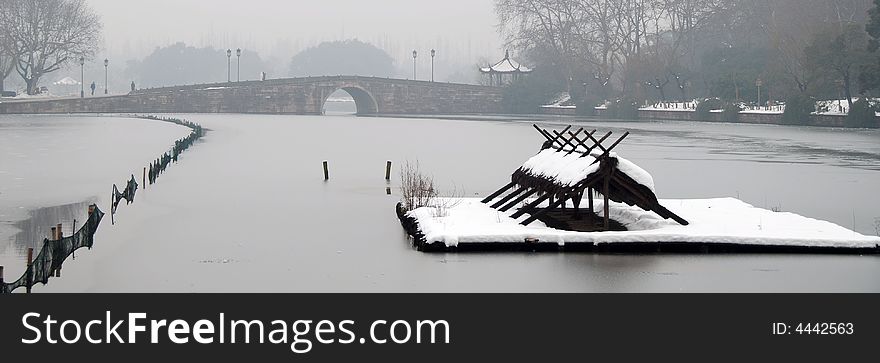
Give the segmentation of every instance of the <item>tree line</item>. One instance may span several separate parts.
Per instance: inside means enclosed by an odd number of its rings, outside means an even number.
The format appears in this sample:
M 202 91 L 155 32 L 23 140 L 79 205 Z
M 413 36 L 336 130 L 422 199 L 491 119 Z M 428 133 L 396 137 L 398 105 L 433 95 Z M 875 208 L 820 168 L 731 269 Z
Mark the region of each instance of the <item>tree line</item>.
M 504 40 L 537 68 L 534 76 L 522 81 L 520 96 L 535 98 L 516 102 L 533 102 L 554 92 L 567 91 L 576 102 L 595 104 L 603 100 L 630 99 L 639 102 L 665 102 L 712 98 L 757 105 L 797 98 L 828 99 L 843 97 L 851 108 L 856 95 L 870 95 L 880 87 L 880 23 L 879 0 L 497 0 L 495 6 Z

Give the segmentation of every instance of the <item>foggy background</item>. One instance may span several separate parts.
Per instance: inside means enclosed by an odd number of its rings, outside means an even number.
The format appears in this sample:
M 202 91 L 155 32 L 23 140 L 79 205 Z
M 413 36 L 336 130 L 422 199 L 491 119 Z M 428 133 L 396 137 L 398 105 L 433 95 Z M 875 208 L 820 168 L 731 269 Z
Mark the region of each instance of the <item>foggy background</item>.
M 137 1 L 87 0 L 87 4 L 100 16 L 103 23 L 101 50 L 85 67 L 85 85 L 95 80 L 99 89 L 103 89 L 103 59 L 110 59 L 109 80 L 111 93 L 127 92 L 131 81 L 138 81 L 137 87 L 171 85 L 163 83 L 189 83 L 185 80 L 176 82 L 139 77 L 133 66 L 159 48 L 182 42 L 188 47 L 216 49 L 216 53 L 201 59 L 216 59 L 216 63 L 204 65 L 216 76 L 198 81 L 226 81 L 226 49 L 243 48 L 241 79 L 257 79 L 260 72 L 266 72 L 269 78 L 289 77 L 291 58 L 302 50 L 316 46 L 322 42 L 355 39 L 371 44 L 387 52 L 393 59 L 397 78 L 412 78 L 412 49 L 419 52 L 417 63 L 419 79 L 430 79 L 430 49 L 436 49 L 435 76 L 436 81 L 477 82 L 476 65 L 499 60 L 503 54 L 492 0 L 449 0 L 445 1 L 399 0 L 367 1 L 357 0 L 299 1 L 261 0 L 241 1 L 167 0 Z M 46 84 L 67 76 L 80 80 L 79 65 L 46 76 Z M 236 56 L 232 54 L 232 78 L 236 76 Z M 6 82 L 16 82 L 11 76 Z

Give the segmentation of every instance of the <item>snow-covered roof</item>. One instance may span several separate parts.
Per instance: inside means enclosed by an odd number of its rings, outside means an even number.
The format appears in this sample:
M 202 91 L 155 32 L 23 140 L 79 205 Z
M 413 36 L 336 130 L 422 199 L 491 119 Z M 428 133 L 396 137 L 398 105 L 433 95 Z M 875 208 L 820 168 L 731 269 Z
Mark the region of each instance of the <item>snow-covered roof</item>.
M 67 86 L 76 85 L 82 84 L 80 82 L 70 77 L 65 77 L 53 83 L 53 85 L 63 85 Z
M 579 153 L 572 153 L 562 152 L 552 148 L 542 150 L 536 155 L 525 161 L 520 168 L 523 172 L 552 181 L 558 185 L 572 187 L 586 179 L 592 174 L 600 171 L 600 164 L 596 159 L 601 156 L 601 152 L 596 151 L 587 156 L 583 156 Z M 607 157 L 617 159 L 617 170 L 625 174 L 638 183 L 655 193 L 653 177 L 639 166 L 611 152 Z
M 484 73 L 489 73 L 493 72 L 498 73 L 513 73 L 517 72 L 524 73 L 528 73 L 532 71 L 531 69 L 509 58 L 509 51 L 505 51 L 505 56 L 502 60 L 498 62 L 493 65 L 486 67 L 481 67 L 480 71 Z
M 560 197 L 556 203 L 549 206 L 554 208 L 567 199 L 580 198 L 584 195 L 587 189 L 593 190 L 614 201 L 637 206 L 647 211 L 652 211 L 664 218 L 672 219 L 683 225 L 689 223 L 658 203 L 656 195 L 654 181 L 651 175 L 643 169 L 612 151 L 616 146 L 628 136 L 630 132 L 626 132 L 608 146 L 601 144 L 613 134 L 609 132 L 601 137 L 594 137 L 596 130 L 583 133 L 586 129 L 582 128 L 570 132 L 571 125 L 560 131 L 549 131 L 532 125 L 546 140 L 538 153 L 525 161 L 511 176 L 511 183 L 482 200 L 487 203 L 512 188 L 516 189 L 491 207 L 501 207 L 500 212 L 509 209 L 514 204 L 535 193 L 542 194 L 544 198 Z M 535 209 L 535 204 L 543 201 L 540 197 L 537 201 L 521 208 L 517 213 L 532 213 L 532 217 L 522 222 L 525 226 L 534 221 L 543 213 Z M 511 203 L 510 199 L 525 191 Z M 604 228 L 608 229 L 608 215 Z

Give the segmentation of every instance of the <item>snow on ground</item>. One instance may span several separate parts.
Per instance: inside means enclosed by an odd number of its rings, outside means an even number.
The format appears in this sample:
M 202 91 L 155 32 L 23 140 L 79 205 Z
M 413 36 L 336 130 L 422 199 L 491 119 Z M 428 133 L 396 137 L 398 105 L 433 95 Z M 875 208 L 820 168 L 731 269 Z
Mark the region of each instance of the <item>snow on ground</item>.
M 540 106 L 542 108 L 553 108 L 572 109 L 576 109 L 577 106 L 571 102 L 571 97 L 566 91 L 557 95 L 552 101 L 547 104 Z
M 591 174 L 599 170 L 600 164 L 595 159 L 601 154 L 596 152 L 584 157 L 579 153 L 559 152 L 555 149 L 551 148 L 542 150 L 536 155 L 525 161 L 522 166 L 523 170 L 538 176 L 542 176 L 555 181 L 561 185 L 572 186 L 585 179 Z M 618 170 L 629 176 L 638 183 L 644 185 L 654 192 L 654 181 L 650 174 L 635 164 L 611 152 L 609 156 L 618 160 Z
M 723 243 L 750 245 L 868 248 L 880 247 L 880 237 L 863 235 L 827 221 L 818 220 L 786 212 L 777 212 L 754 207 L 735 198 L 660 200 L 661 204 L 690 222 L 686 227 L 636 207 L 614 202 L 610 203 L 610 217 L 626 226 L 629 231 L 589 232 L 574 232 L 549 228 L 538 220 L 526 227 L 518 223 L 529 215 L 515 220 L 509 217 L 514 211 L 500 212 L 482 203 L 476 198 L 441 198 L 437 202 L 441 207 L 424 207 L 413 210 L 407 214 L 417 219 L 418 224 L 428 243 L 441 242 L 450 247 L 468 243 L 487 242 L 524 242 L 527 238 L 545 242 L 555 242 L 561 245 L 578 242 L 607 243 L 664 242 Z M 595 210 L 602 210 L 602 199 L 597 199 Z
M 696 100 L 689 102 L 667 102 L 657 103 L 640 107 L 639 110 L 654 111 L 693 111 L 698 103 Z

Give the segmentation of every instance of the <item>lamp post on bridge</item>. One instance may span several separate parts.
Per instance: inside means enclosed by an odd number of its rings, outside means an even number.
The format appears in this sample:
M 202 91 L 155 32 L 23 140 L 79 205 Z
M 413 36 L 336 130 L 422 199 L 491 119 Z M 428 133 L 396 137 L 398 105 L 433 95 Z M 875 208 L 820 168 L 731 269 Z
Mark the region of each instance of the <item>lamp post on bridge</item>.
M 415 50 L 412 51 L 413 63 L 413 80 L 416 80 L 416 74 L 417 76 L 416 69 L 416 65 L 417 51 Z
M 436 53 L 434 49 L 431 49 L 430 53 L 431 57 L 431 82 L 434 82 L 434 61 L 435 53 Z
M 227 49 L 227 56 L 228 60 L 227 65 L 227 81 L 228 83 L 231 82 L 231 59 L 232 51 L 231 49 Z
M 81 66 L 81 98 L 84 98 L 84 57 L 80 57 L 79 62 Z
M 240 82 L 240 59 L 242 52 L 241 48 L 239 48 L 236 50 L 237 62 L 237 82 Z
M 105 58 L 104 62 L 105 70 L 105 90 L 104 94 L 107 95 L 108 93 L 108 70 L 109 60 Z

